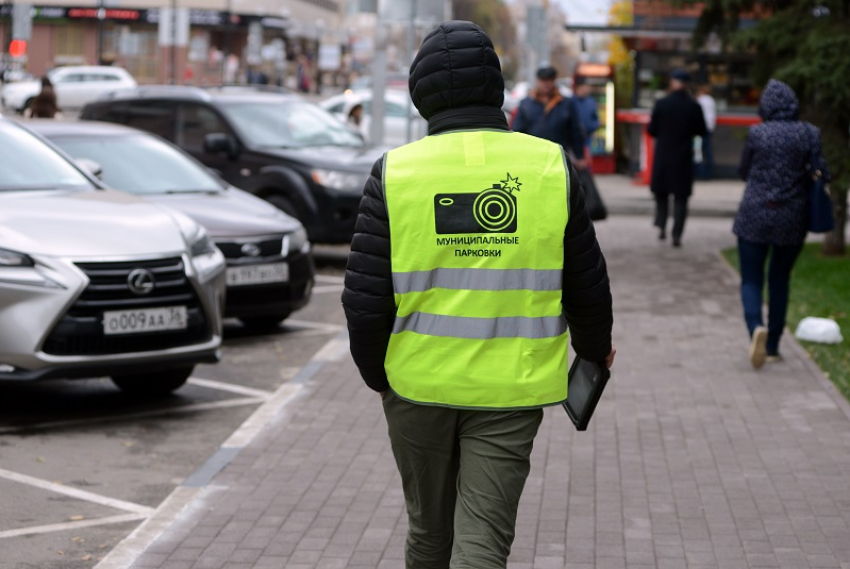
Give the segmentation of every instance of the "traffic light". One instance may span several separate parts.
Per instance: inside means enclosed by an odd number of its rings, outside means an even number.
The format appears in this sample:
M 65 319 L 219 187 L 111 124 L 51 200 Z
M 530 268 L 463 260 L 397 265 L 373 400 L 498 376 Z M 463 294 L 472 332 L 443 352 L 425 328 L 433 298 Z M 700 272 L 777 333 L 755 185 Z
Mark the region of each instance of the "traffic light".
M 25 40 L 15 39 L 10 42 L 9 49 L 9 54 L 13 57 L 20 57 L 26 54 L 27 46 L 27 41 Z

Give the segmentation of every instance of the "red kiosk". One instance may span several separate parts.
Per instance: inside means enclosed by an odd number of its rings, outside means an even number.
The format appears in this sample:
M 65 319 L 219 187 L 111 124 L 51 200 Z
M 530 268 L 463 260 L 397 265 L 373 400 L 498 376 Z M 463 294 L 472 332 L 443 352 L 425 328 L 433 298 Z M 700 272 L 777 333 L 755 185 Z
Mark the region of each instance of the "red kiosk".
M 632 109 L 616 111 L 616 118 L 619 122 L 641 125 L 639 168 L 633 179 L 634 183 L 638 185 L 649 185 L 651 180 L 651 173 L 654 154 L 654 141 L 647 131 L 647 126 L 650 121 L 650 111 L 643 109 Z M 759 117 L 751 115 L 722 114 L 717 116 L 717 125 L 750 127 L 761 122 Z

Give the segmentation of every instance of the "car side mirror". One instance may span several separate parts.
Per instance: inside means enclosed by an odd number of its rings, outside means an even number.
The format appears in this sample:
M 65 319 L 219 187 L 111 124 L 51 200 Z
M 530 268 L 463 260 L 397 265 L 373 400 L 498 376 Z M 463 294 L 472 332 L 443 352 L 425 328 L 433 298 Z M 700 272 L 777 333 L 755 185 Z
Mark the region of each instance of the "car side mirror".
M 94 177 L 98 179 L 102 179 L 103 170 L 100 164 L 93 160 L 85 158 L 76 158 L 75 161 L 78 167 L 79 167 L 87 173 Z
M 235 159 L 238 155 L 238 148 L 236 142 L 231 135 L 224 133 L 210 133 L 204 136 L 204 153 L 213 154 L 226 153 L 230 159 Z

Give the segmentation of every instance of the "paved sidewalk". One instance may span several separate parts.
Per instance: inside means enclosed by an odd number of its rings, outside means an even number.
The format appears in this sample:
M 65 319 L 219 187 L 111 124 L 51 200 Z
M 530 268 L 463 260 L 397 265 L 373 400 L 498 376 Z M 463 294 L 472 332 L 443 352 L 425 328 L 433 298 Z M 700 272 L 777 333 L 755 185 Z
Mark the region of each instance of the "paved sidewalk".
M 746 358 L 747 340 L 737 293 L 737 280 L 716 252 L 733 243 L 728 219 L 690 219 L 681 250 L 657 241 L 648 217 L 613 217 L 597 226 L 614 285 L 617 356 L 613 378 L 587 433 L 576 433 L 560 408 L 549 409 L 534 448 L 532 470 L 521 505 L 510 569 L 650 569 L 827 568 L 850 569 L 850 408 L 788 336 L 783 342 L 784 362 L 753 371 Z M 270 426 L 241 451 L 133 564 L 133 568 L 362 568 L 402 569 L 405 518 L 400 483 L 388 444 L 379 398 L 362 385 L 348 356 L 325 364 Z
M 745 183 L 739 180 L 730 179 L 726 180 L 695 181 L 694 191 L 689 203 L 690 215 L 696 217 L 734 217 L 744 192 Z M 616 174 L 612 175 L 595 175 L 597 186 L 610 213 L 626 215 L 651 215 L 654 211 L 654 202 L 648 186 L 634 184 L 630 177 L 623 175 Z

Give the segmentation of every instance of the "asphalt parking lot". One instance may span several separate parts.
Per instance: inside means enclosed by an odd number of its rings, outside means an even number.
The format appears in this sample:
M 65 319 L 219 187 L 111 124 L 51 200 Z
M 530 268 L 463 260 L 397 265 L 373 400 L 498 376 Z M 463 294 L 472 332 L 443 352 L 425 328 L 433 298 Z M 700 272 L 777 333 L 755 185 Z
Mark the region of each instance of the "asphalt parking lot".
M 244 422 L 343 329 L 344 319 L 339 299 L 346 256 L 346 247 L 320 247 L 316 249 L 317 280 L 311 304 L 291 317 L 273 333 L 253 333 L 234 321 L 226 321 L 221 363 L 198 366 L 188 384 L 165 399 L 143 401 L 121 392 L 106 379 L 14 384 L 0 382 L 0 568 L 91 568 L 154 511 L 173 490 L 199 469 Z

